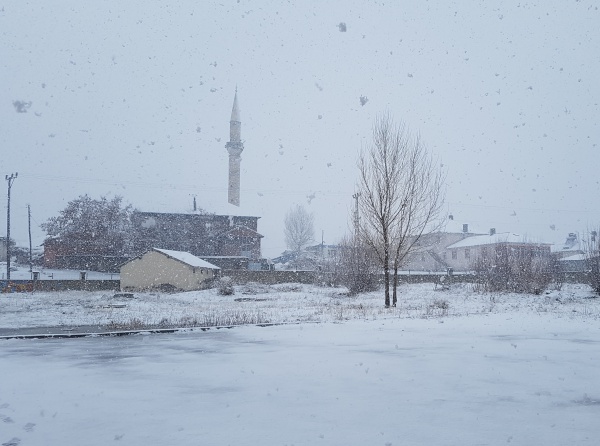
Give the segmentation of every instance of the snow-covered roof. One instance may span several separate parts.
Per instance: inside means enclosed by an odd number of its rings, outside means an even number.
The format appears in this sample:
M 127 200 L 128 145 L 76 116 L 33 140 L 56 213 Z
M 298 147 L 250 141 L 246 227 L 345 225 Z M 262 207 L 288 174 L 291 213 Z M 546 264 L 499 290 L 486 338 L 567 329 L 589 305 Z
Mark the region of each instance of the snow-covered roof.
M 581 253 L 580 253 L 578 254 L 577 254 L 566 257 L 559 259 L 559 261 L 585 261 L 586 259 L 586 255 Z
M 583 247 L 581 241 L 576 233 L 569 233 L 564 243 L 552 245 L 552 252 L 563 252 L 567 253 L 571 252 L 574 254 L 583 252 Z
M 487 245 L 499 244 L 500 243 L 521 244 L 548 245 L 548 243 L 527 241 L 522 235 L 511 233 L 498 233 L 491 235 L 487 234 L 483 235 L 477 235 L 469 237 L 448 246 L 449 249 Z
M 170 250 L 163 249 L 157 248 L 153 248 L 153 250 L 159 252 L 179 261 L 193 267 L 196 267 L 212 269 L 220 269 L 220 268 L 187 252 Z

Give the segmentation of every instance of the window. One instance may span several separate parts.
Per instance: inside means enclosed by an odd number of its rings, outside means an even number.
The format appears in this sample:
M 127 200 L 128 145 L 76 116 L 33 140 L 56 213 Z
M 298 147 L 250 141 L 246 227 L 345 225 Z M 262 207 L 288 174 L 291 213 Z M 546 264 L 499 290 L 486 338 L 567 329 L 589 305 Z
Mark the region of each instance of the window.
M 470 250 L 471 249 L 467 248 L 465 250 L 465 259 L 470 259 Z
M 452 253 L 452 259 L 455 260 L 457 259 L 457 250 L 453 250 Z

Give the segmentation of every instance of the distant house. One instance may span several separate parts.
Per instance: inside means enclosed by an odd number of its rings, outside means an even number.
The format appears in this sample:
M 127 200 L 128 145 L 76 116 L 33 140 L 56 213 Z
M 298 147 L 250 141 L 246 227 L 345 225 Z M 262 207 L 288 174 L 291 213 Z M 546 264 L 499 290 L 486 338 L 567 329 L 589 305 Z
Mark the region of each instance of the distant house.
M 495 230 L 486 235 L 477 235 L 463 239 L 446 247 L 446 260 L 449 266 L 456 271 L 467 271 L 472 270 L 475 263 L 479 259 L 484 260 L 488 259 L 493 262 L 497 257 L 507 250 L 524 255 L 535 257 L 549 257 L 551 252 L 551 244 L 547 243 L 528 241 L 524 237 L 517 234 L 509 233 L 495 233 Z
M 61 240 L 57 238 L 47 238 L 43 243 L 43 264 L 45 268 L 57 269 L 88 270 L 102 272 L 118 272 L 120 265 L 131 257 L 124 255 L 119 255 L 118 251 L 113 253 L 109 247 L 98 249 L 82 246 Z
M 577 233 L 569 233 L 564 243 L 555 245 L 552 246 L 552 252 L 558 259 L 562 259 L 567 257 L 571 257 L 580 254 L 584 254 L 584 247 Z
M 165 288 L 188 291 L 204 289 L 212 279 L 218 277 L 220 268 L 187 252 L 169 250 L 153 248 L 143 254 L 130 260 L 121 266 L 120 273 L 120 285 L 122 290 L 141 290 Z
M 582 254 L 575 254 L 570 256 L 559 258 L 558 261 L 560 271 L 567 273 L 571 273 L 584 272 L 589 270 L 589 260 L 587 259 L 585 254 L 581 253 Z
M 244 257 L 250 259 L 259 259 L 261 255 L 261 240 L 263 236 L 257 232 L 257 222 L 260 217 L 220 215 L 204 213 L 190 213 L 186 214 L 176 213 L 138 212 L 133 213 L 132 220 L 134 231 L 132 247 L 134 252 L 144 252 L 149 249 L 156 246 L 166 249 L 188 252 L 199 257 Z
M 479 234 L 469 233 L 467 227 L 467 232 L 438 232 L 422 235 L 413 248 L 413 251 L 405 258 L 401 268 L 404 271 L 435 272 L 447 272 L 449 268 L 457 268 L 450 258 L 451 256 L 446 248 L 451 245 L 460 241 L 470 238 Z
M 132 228 L 126 242 L 122 248 L 109 244 L 75 243 L 58 238 L 47 238 L 44 243 L 44 264 L 45 268 L 73 269 L 117 272 L 120 265 L 133 256 L 143 253 L 155 247 L 168 250 L 187 252 L 202 258 L 209 257 L 217 259 L 221 263 L 231 269 L 264 269 L 265 260 L 261 258 L 261 240 L 263 236 L 257 232 L 257 222 L 260 217 L 246 216 L 219 215 L 204 213 L 167 213 L 134 211 L 131 218 Z
M 313 246 L 310 246 L 305 249 L 306 251 L 314 254 L 319 260 L 324 261 L 335 261 L 339 254 L 339 249 L 340 249 L 338 245 L 333 245 L 321 243 Z
M 552 255 L 557 259 L 560 270 L 566 273 L 570 273 L 583 272 L 589 270 L 590 266 L 586 255 L 585 246 L 585 242 L 580 239 L 578 233 L 569 233 L 564 243 L 552 246 Z
M 280 269 L 305 270 L 311 271 L 316 270 L 326 271 L 332 269 L 339 256 L 340 251 L 340 247 L 336 245 L 317 244 L 317 245 L 307 247 L 300 251 L 292 251 L 286 250 L 279 256 L 272 259 L 275 268 Z

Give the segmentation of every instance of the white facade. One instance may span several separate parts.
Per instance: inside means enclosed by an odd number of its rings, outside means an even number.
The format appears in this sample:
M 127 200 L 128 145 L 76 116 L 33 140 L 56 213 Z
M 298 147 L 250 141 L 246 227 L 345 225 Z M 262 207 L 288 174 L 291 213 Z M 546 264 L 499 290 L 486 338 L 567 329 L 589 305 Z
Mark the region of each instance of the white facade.
M 153 248 L 144 254 L 133 259 L 123 265 L 120 270 L 120 286 L 122 290 L 144 290 L 169 286 L 186 291 L 197 290 L 205 288 L 208 281 L 218 276 L 220 268 L 194 256 L 190 253 Z
M 496 258 L 497 250 L 503 247 L 509 247 L 513 250 L 520 250 L 523 252 L 529 252 L 536 257 L 549 256 L 551 244 L 540 242 L 533 242 L 520 235 L 511 233 L 494 233 L 487 235 L 476 235 L 447 246 L 443 255 L 444 259 L 454 271 L 469 271 L 473 269 L 475 262 L 479 259 L 492 259 Z

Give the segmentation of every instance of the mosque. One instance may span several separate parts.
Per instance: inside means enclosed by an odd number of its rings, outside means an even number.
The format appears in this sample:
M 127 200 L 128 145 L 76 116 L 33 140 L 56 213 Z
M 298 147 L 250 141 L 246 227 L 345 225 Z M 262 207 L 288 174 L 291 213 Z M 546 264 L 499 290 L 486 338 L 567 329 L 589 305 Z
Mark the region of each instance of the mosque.
M 258 221 L 260 217 L 239 215 L 219 215 L 194 209 L 192 213 L 172 213 L 135 211 L 132 217 L 131 255 L 135 256 L 155 248 L 186 252 L 190 253 L 224 269 L 268 269 L 268 263 L 261 255 L 261 240 L 263 236 L 258 231 Z M 98 252 L 75 252 L 69 244 L 54 240 L 48 240 L 45 244 L 45 267 L 70 268 L 92 270 L 111 270 L 125 259 L 116 253 Z M 229 155 L 228 190 L 228 203 L 239 208 L 241 200 L 240 185 L 241 177 L 241 157 L 244 147 L 241 137 L 241 118 L 236 87 L 230 122 L 230 139 L 225 146 Z

